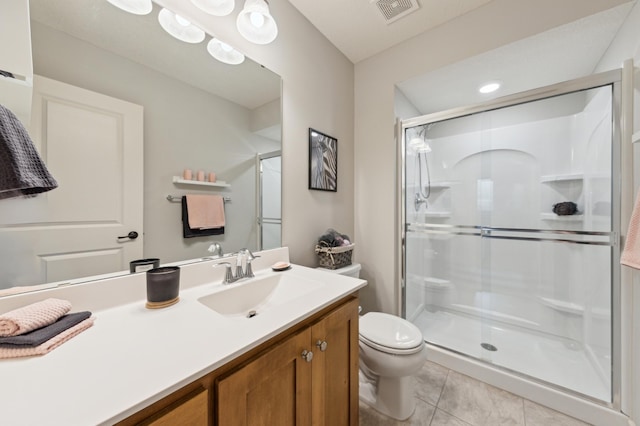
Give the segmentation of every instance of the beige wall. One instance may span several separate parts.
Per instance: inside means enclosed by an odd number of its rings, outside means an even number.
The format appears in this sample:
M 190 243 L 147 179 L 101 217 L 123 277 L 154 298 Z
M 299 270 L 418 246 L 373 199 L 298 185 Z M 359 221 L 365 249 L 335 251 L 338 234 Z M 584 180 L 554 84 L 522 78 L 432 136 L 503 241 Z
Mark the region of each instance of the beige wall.
M 325 38 L 286 0 L 270 0 L 270 7 L 279 27 L 279 37 L 271 44 L 264 46 L 253 45 L 242 38 L 235 28 L 235 18 L 243 2 L 239 1 L 233 14 L 228 17 L 214 17 L 203 14 L 187 0 L 156 0 L 156 2 L 179 13 L 280 75 L 283 80 L 283 213 L 283 245 L 290 247 L 291 260 L 296 263 L 315 266 L 316 258 L 313 249 L 316 240 L 329 226 L 352 236 L 354 230 L 353 219 L 354 187 L 353 158 L 353 64 Z M 338 139 L 338 193 L 308 190 L 308 127 L 317 129 Z
M 397 239 L 396 220 L 396 150 L 394 138 L 394 85 L 399 82 L 580 18 L 625 2 L 621 0 L 566 0 L 561 2 L 546 0 L 533 2 L 506 0 L 494 0 L 486 5 L 450 22 L 418 36 L 357 64 L 355 68 L 355 239 L 359 244 L 355 252 L 356 260 L 363 265 L 362 277 L 370 283 L 361 293 L 364 310 L 381 310 L 387 312 L 398 312 L 397 271 L 399 263 L 394 260 Z

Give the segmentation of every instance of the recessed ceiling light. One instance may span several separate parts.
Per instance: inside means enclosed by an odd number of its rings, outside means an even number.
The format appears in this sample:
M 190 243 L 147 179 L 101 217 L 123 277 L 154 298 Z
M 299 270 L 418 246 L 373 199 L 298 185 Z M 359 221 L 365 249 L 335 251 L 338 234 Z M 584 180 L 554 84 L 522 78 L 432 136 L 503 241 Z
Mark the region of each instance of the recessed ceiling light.
M 502 85 L 498 82 L 491 82 L 483 85 L 478 89 L 480 93 L 485 94 L 491 93 L 497 91 L 501 86 Z

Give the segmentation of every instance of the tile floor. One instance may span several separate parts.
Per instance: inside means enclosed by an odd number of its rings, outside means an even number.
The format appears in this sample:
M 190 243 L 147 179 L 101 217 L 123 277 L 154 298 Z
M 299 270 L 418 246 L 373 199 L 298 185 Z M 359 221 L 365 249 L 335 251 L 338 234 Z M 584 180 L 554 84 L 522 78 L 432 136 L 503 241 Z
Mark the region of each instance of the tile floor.
M 395 421 L 379 414 L 374 410 L 360 402 L 360 426 L 398 426 L 403 425 L 412 426 L 416 425 L 433 426 L 493 426 L 506 425 L 529 426 L 584 426 L 588 424 L 568 416 L 456 372 L 434 363 L 429 362 L 415 375 L 416 387 L 416 410 L 412 417 L 403 422 Z

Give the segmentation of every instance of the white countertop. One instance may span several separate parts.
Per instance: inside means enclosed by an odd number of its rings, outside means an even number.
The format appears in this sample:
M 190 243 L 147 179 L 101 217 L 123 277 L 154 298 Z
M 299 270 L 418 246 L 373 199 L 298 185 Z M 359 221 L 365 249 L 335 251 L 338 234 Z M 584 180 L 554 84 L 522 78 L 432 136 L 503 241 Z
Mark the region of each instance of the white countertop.
M 231 320 L 215 312 L 199 302 L 198 298 L 222 289 L 219 279 L 180 291 L 180 301 L 173 306 L 155 310 L 145 308 L 145 300 L 140 298 L 93 312 L 96 320 L 93 326 L 44 356 L 0 361 L 0 423 L 13 426 L 76 425 L 93 425 L 112 424 L 123 419 L 233 359 L 365 285 L 366 281 L 350 278 L 320 270 L 295 265 L 285 272 L 274 272 L 269 268 L 255 270 L 256 278 L 277 274 L 284 274 L 325 283 L 320 288 L 287 303 L 283 309 L 275 309 L 251 319 Z M 83 310 L 82 303 L 75 303 L 72 312 Z M 57 297 L 55 293 L 46 292 L 40 298 Z M 135 285 L 141 285 L 139 276 Z M 243 285 L 241 281 L 230 285 Z M 91 285 L 106 285 L 98 282 Z

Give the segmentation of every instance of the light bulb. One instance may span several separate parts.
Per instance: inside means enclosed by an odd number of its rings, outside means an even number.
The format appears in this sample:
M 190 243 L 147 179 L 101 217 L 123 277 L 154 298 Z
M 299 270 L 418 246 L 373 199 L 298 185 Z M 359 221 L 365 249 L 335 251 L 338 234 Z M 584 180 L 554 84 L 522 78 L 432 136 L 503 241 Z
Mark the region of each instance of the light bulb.
M 492 82 L 486 84 L 482 86 L 478 89 L 480 93 L 486 94 L 494 92 L 500 88 L 501 84 L 498 82 Z
M 179 24 L 185 27 L 187 27 L 191 25 L 191 22 L 188 20 L 177 14 L 175 14 L 175 18 L 178 23 Z
M 264 25 L 265 19 L 263 14 L 256 12 L 251 12 L 250 15 L 250 21 L 253 26 L 257 28 L 260 28 Z

